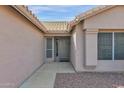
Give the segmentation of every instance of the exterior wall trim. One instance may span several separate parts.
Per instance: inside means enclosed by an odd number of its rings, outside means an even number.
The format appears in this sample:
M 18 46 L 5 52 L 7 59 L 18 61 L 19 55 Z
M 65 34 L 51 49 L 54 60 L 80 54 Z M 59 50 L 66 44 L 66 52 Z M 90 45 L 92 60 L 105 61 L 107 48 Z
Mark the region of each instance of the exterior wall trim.
M 71 34 L 69 33 L 51 33 L 47 34 L 44 34 L 44 36 L 71 36 Z
M 96 67 L 98 63 L 97 60 L 98 62 L 97 57 L 97 39 L 98 29 L 89 29 L 89 28 L 85 30 L 85 49 L 86 47 L 85 52 L 85 58 L 86 56 L 85 60 L 85 62 L 86 60 L 85 65 L 88 66 Z M 92 49 L 91 47 L 92 45 Z M 95 43 L 92 43 L 93 42 Z
M 94 28 L 89 28 L 82 30 L 85 31 L 85 34 L 97 34 L 99 30 L 100 29 Z
M 124 32 L 124 29 L 99 29 L 99 32 Z

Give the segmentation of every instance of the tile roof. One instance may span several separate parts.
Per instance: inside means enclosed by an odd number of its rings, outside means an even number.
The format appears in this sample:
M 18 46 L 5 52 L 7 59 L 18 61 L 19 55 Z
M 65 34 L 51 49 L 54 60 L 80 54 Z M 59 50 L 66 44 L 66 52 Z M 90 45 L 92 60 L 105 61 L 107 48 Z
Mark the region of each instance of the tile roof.
M 73 27 L 74 26 L 79 23 L 79 22 L 95 15 L 102 12 L 115 6 L 118 6 L 116 5 L 105 5 L 99 6 L 83 13 L 82 13 L 75 17 L 75 19 L 70 22 L 64 21 L 44 21 L 40 22 L 36 16 L 29 10 L 28 11 L 28 7 L 27 6 L 17 5 L 12 5 L 12 7 L 16 9 L 16 10 L 20 12 L 31 21 L 33 21 L 31 22 L 37 26 L 37 27 L 41 29 L 46 33 L 69 33 Z
M 44 32 L 46 31 L 46 29 L 42 23 L 43 22 L 39 21 L 39 19 L 32 13 L 33 12 L 29 10 L 27 6 L 21 5 L 11 5 L 11 7 L 12 7 L 21 14 L 27 19 L 30 21 L 36 26 Z
M 46 21 L 42 22 L 45 27 L 46 27 L 47 31 L 46 33 L 68 33 L 68 31 L 69 23 L 65 21 Z
M 75 17 L 81 19 L 81 18 L 85 19 L 89 17 L 91 16 L 89 15 L 93 16 L 93 14 L 96 14 L 108 9 L 109 9 L 115 6 L 116 5 L 100 5 L 100 6 L 90 9 L 90 10 L 78 15 L 78 16 Z
M 70 22 L 70 28 L 71 28 L 75 25 L 79 23 L 81 21 L 93 16 L 104 11 L 114 7 L 118 5 L 101 5 L 99 6 L 94 8 L 89 10 L 90 11 L 87 11 L 76 16 L 75 19 Z

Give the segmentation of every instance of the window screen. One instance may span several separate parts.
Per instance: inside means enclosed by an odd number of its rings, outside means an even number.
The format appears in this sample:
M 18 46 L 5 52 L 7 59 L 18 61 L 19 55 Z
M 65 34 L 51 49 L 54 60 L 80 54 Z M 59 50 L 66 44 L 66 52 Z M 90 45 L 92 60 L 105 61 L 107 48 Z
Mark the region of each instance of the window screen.
M 47 49 L 52 49 L 52 38 L 47 38 Z
M 52 50 L 47 50 L 47 58 L 52 58 Z
M 112 60 L 112 33 L 98 33 L 98 60 Z
M 46 49 L 47 47 L 46 54 L 47 58 L 52 58 L 52 38 L 47 38 L 47 45 Z
M 115 52 L 114 59 L 117 60 L 124 60 L 124 33 L 115 33 L 114 36 L 115 36 L 114 41 L 115 39 L 115 43 L 114 43 L 115 45 L 114 50 L 115 50 L 114 54 Z

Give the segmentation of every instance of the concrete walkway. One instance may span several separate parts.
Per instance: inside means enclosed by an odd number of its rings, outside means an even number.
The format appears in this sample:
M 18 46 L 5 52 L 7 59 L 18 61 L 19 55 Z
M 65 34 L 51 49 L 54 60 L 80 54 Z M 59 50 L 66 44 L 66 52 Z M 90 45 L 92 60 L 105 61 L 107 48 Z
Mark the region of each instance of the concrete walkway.
M 21 88 L 52 88 L 54 85 L 56 74 L 57 73 L 73 73 L 75 72 L 71 64 L 72 63 L 66 62 L 50 62 L 52 63 L 47 63 L 45 64 L 38 70 L 26 81 L 22 84 Z

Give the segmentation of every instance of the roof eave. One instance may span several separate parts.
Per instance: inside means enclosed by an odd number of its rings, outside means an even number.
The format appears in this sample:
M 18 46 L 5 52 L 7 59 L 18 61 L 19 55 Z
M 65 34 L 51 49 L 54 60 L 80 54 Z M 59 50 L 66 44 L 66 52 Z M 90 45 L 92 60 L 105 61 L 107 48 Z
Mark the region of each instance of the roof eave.
M 47 30 L 44 26 L 34 15 L 33 13 L 32 15 L 32 12 L 28 10 L 26 6 L 24 6 L 18 5 L 20 6 L 15 5 L 11 5 L 11 7 L 12 7 L 25 17 L 27 19 L 37 27 L 43 32 L 46 32 Z M 25 10 L 25 8 L 26 8 L 26 9 Z
M 92 13 L 88 14 L 85 15 L 85 13 L 77 16 L 75 18 L 72 22 L 70 29 L 71 31 L 73 27 L 79 23 L 81 22 L 79 21 L 82 21 L 91 17 L 104 11 L 112 8 L 118 5 L 108 5 L 108 6 L 103 8 L 103 9 L 95 11 L 96 12 L 93 11 Z
M 76 19 L 77 17 L 78 21 L 82 21 L 83 20 L 91 17 L 104 11 L 112 8 L 116 6 L 117 5 L 109 5 L 105 7 L 104 8 L 97 11 L 91 11 L 93 12 L 82 16 L 78 15 L 80 16 L 76 16 Z

